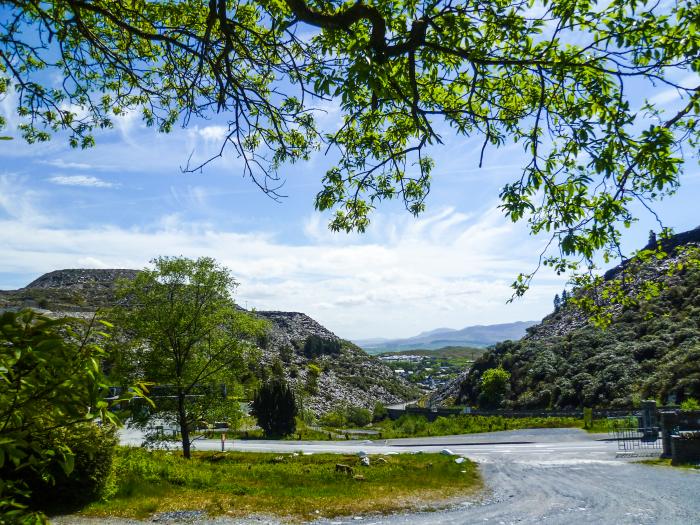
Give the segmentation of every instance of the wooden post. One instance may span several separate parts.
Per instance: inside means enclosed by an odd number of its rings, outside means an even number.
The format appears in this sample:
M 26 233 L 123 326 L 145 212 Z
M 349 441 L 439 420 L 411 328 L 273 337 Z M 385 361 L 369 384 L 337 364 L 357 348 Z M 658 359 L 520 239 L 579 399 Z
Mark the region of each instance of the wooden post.
M 222 432 L 221 435 L 221 451 L 224 452 L 224 448 L 226 439 L 226 433 Z

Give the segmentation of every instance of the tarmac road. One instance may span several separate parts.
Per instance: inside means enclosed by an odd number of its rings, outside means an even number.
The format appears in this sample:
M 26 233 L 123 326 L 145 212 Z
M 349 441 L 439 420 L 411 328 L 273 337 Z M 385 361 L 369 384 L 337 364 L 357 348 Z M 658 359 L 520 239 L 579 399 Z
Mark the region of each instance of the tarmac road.
M 301 442 L 289 441 L 238 441 L 226 443 L 226 450 L 318 453 L 322 452 L 384 454 L 407 452 L 439 452 L 446 447 L 455 454 L 479 461 L 488 491 L 479 498 L 457 503 L 447 510 L 386 516 L 357 516 L 316 522 L 321 524 L 362 523 L 380 525 L 457 525 L 483 523 L 506 524 L 661 524 L 700 525 L 700 471 L 635 464 L 640 458 L 618 457 L 616 442 L 607 440 L 605 435 L 591 435 L 577 429 L 539 429 L 458 436 L 370 441 Z M 212 440 L 195 442 L 197 450 L 220 450 L 220 442 Z M 127 432 L 122 435 L 122 444 L 137 444 L 138 436 Z M 246 522 L 216 519 L 197 522 L 217 524 Z

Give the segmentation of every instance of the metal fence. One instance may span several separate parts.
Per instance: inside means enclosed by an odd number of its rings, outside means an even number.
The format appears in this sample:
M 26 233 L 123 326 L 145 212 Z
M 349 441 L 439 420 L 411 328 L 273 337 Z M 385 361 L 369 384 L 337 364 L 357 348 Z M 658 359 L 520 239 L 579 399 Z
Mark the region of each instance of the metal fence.
M 663 448 L 661 438 L 660 427 L 654 427 L 641 428 L 633 427 L 618 427 L 610 431 L 611 436 L 617 441 L 618 449 L 619 453 L 653 455 L 660 454 Z

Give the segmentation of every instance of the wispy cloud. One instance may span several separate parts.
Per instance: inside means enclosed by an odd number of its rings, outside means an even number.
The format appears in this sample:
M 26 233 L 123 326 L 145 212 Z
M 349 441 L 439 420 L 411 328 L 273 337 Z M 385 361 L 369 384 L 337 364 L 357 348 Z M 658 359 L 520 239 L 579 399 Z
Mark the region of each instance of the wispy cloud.
M 116 184 L 99 178 L 94 176 L 78 175 L 56 175 L 48 179 L 51 183 L 64 186 L 90 187 L 97 188 L 113 188 L 117 186 Z
M 61 158 L 54 159 L 49 159 L 36 161 L 40 164 L 46 165 L 61 169 L 84 170 L 109 170 L 114 169 L 114 166 L 95 164 L 91 163 L 68 161 Z

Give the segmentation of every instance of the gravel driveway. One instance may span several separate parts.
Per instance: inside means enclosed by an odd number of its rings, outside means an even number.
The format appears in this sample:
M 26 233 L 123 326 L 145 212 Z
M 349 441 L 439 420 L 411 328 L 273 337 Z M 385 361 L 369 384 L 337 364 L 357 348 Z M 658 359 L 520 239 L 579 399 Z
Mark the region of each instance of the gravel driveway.
M 340 519 L 317 521 L 319 525 L 358 523 L 382 525 L 457 525 L 483 523 L 506 524 L 663 524 L 700 525 L 700 471 L 635 464 L 635 458 L 618 458 L 616 444 L 578 430 L 560 429 L 504 432 L 489 434 L 356 443 L 349 442 L 303 443 L 288 442 L 239 444 L 236 449 L 281 451 L 303 450 L 311 452 L 356 452 L 361 449 L 371 453 L 438 451 L 444 448 L 479 462 L 488 489 L 480 499 L 461 502 L 446 510 L 383 516 L 352 516 Z M 253 517 L 243 520 L 209 519 L 197 514 L 161 516 L 149 523 L 187 523 L 227 525 L 278 523 L 273 518 Z M 82 525 L 102 523 L 109 525 L 133 525 L 141 522 L 126 520 L 86 520 L 68 516 L 57 519 L 56 523 Z

